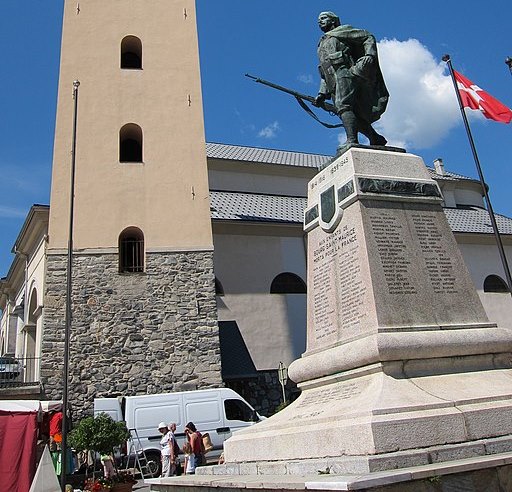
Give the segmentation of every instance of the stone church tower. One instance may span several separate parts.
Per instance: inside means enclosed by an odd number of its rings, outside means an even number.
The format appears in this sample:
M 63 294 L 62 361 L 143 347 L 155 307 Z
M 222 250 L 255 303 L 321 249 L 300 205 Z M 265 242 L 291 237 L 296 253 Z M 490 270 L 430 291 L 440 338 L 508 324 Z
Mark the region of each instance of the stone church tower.
M 194 0 L 65 0 L 65 4 L 51 197 L 41 380 L 48 398 L 60 398 L 65 308 L 65 280 L 69 217 L 70 171 L 73 120 L 73 80 L 79 81 L 74 228 L 73 305 L 70 369 L 70 400 L 77 412 L 90 411 L 93 398 L 117 392 L 126 395 L 217 386 L 222 385 L 213 268 L 213 254 L 196 21 Z

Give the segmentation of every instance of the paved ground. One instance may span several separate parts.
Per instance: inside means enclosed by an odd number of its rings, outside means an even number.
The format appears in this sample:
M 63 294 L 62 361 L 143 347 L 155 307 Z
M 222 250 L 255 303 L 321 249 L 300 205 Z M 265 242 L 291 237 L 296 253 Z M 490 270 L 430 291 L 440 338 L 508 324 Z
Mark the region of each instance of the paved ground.
M 150 487 L 145 485 L 143 480 L 140 480 L 137 482 L 138 483 L 134 485 L 133 490 L 137 492 L 150 492 Z

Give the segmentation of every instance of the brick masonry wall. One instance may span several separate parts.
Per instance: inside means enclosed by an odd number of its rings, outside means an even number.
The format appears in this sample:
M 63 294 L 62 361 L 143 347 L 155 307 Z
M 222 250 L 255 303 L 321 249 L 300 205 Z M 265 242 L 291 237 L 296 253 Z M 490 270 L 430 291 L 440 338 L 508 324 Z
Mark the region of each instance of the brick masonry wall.
M 220 353 L 213 270 L 213 252 L 187 252 L 183 253 L 146 253 L 146 272 L 138 274 L 119 274 L 117 254 L 76 254 L 73 265 L 73 315 L 69 367 L 69 397 L 75 419 L 91 413 L 94 398 L 116 393 L 126 395 L 188 390 L 222 386 Z M 47 263 L 42 349 L 41 380 L 47 399 L 58 399 L 62 398 L 63 336 L 65 320 L 66 270 L 66 255 L 49 255 Z

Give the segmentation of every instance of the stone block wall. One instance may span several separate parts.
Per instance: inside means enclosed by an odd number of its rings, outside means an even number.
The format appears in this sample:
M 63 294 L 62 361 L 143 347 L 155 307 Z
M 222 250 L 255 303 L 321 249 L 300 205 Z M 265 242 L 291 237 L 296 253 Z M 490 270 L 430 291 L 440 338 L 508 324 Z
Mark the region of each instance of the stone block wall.
M 75 254 L 73 265 L 73 316 L 70 343 L 69 378 L 69 398 L 75 418 L 92 413 L 93 398 L 116 394 L 129 395 L 187 390 L 222 386 L 220 351 L 216 308 L 212 252 L 184 252 L 180 253 L 147 253 L 145 273 L 119 274 L 117 254 Z M 62 379 L 65 315 L 66 275 L 66 255 L 49 255 L 47 263 L 42 349 L 41 378 L 46 398 L 59 400 L 62 395 Z
M 231 379 L 226 381 L 226 386 L 232 389 L 238 393 L 262 415 L 267 417 L 274 414 L 283 401 L 282 391 L 282 387 L 279 381 L 277 370 L 269 370 L 267 371 L 258 371 L 257 376 L 252 378 L 246 378 L 233 380 Z M 296 399 L 300 393 L 294 381 L 288 380 L 285 390 L 287 402 L 290 402 Z

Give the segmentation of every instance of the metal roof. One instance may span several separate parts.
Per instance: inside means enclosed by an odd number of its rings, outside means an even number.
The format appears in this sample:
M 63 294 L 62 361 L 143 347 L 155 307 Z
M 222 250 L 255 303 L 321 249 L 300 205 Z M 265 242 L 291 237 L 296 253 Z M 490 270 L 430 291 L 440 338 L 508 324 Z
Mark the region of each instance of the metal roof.
M 493 234 L 491 222 L 487 210 L 476 207 L 467 207 L 463 208 L 444 208 L 445 215 L 453 232 L 464 233 L 476 233 Z M 499 231 L 503 234 L 512 234 L 512 219 L 502 215 L 495 214 L 495 216 Z
M 249 222 L 269 222 L 302 224 L 303 220 L 303 211 L 307 205 L 307 199 L 303 197 L 293 197 L 220 191 L 210 191 L 212 220 L 242 221 Z M 493 234 L 492 228 L 487 210 L 476 207 L 466 207 L 462 208 L 443 208 L 452 232 L 463 233 L 474 233 Z M 512 219 L 501 215 L 496 215 L 496 219 L 500 232 L 504 234 L 512 234 Z
M 237 220 L 253 222 L 272 222 L 301 223 L 303 219 L 303 211 L 306 207 L 307 201 L 305 197 L 295 197 L 222 191 L 210 191 L 211 205 L 211 218 L 214 220 Z
M 430 174 L 432 179 L 438 180 L 457 181 L 461 180 L 470 181 L 474 181 L 479 182 L 476 179 L 455 173 L 448 171 L 444 171 L 443 175 L 436 173 L 435 169 L 427 166 L 427 168 Z
M 305 153 L 301 152 L 262 148 L 226 144 L 214 143 L 206 143 L 207 158 L 260 163 L 314 168 L 318 168 L 323 165 L 333 157 L 329 155 Z M 433 179 L 454 181 L 459 180 L 467 180 L 476 181 L 472 178 L 448 171 L 443 175 L 436 173 L 434 168 L 427 167 Z
M 312 168 L 317 168 L 333 157 L 331 156 L 271 149 L 258 148 L 224 144 L 212 143 L 206 143 L 207 158 L 211 158 L 269 164 L 285 165 Z

